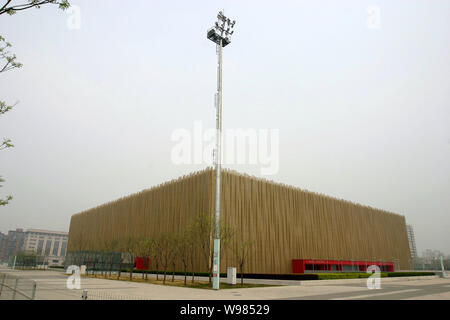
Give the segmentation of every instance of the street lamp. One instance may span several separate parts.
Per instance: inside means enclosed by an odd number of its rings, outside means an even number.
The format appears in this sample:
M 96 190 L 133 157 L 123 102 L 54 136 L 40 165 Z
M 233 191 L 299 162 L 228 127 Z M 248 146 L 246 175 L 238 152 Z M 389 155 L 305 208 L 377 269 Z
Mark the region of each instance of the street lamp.
M 213 262 L 213 289 L 219 289 L 220 271 L 220 204 L 221 182 L 221 143 L 222 121 L 222 48 L 226 46 L 231 42 L 230 38 L 234 31 L 230 29 L 234 27 L 235 22 L 224 16 L 223 12 L 221 10 L 217 16 L 218 20 L 215 24 L 215 26 L 207 31 L 207 38 L 215 43 L 218 53 L 218 67 L 217 90 L 216 111 L 217 109 L 216 120 L 216 128 L 217 132 L 216 137 L 215 168 L 216 179 L 215 182 L 215 203 L 214 226 L 214 239 Z

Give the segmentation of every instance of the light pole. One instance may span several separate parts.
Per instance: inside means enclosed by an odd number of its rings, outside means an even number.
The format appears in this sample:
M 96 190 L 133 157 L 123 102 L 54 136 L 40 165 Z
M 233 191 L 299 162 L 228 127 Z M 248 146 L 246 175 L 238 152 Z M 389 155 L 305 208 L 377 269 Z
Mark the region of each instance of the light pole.
M 215 168 L 216 179 L 215 182 L 215 202 L 214 225 L 214 237 L 213 260 L 213 289 L 219 289 L 220 275 L 220 214 L 221 180 L 221 144 L 222 122 L 222 48 L 229 44 L 231 42 L 230 37 L 234 31 L 229 31 L 234 27 L 235 21 L 231 22 L 229 18 L 225 17 L 221 10 L 217 16 L 218 20 L 215 24 L 215 26 L 207 31 L 207 38 L 215 43 L 216 43 L 218 51 L 218 72 L 217 83 L 216 106 L 216 131 L 217 129 L 216 137 Z

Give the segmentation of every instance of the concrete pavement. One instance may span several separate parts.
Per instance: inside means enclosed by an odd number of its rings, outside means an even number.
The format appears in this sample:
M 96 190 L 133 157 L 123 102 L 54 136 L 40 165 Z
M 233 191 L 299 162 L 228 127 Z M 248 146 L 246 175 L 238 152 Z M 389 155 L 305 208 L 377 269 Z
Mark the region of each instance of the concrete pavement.
M 224 289 L 219 291 L 158 285 L 134 282 L 81 277 L 81 289 L 68 290 L 66 286 L 67 276 L 61 271 L 23 271 L 6 269 L 0 271 L 36 281 L 37 285 L 36 300 L 80 300 L 83 290 L 87 290 L 89 299 L 127 299 L 200 300 L 212 300 L 216 299 L 235 300 L 247 299 L 252 300 L 281 299 L 443 299 L 450 300 L 450 280 L 436 277 L 422 277 L 418 279 L 409 279 L 395 278 L 389 279 L 381 278 L 381 289 L 375 289 L 369 290 L 366 286 L 365 279 L 353 279 L 359 281 L 339 280 L 330 280 L 326 283 L 317 280 L 312 282 L 298 281 L 294 284 L 291 280 L 285 286 L 232 289 Z M 252 282 L 257 279 L 249 279 L 245 282 Z M 273 280 L 279 284 L 281 280 Z M 0 295 L 0 299 L 6 297 Z M 271 280 L 264 280 L 266 283 Z

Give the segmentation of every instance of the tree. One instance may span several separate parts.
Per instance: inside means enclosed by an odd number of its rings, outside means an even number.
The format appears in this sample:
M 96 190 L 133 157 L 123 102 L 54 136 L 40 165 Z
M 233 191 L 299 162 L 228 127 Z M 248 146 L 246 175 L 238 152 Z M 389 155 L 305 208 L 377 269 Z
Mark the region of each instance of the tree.
M 119 253 L 120 254 L 118 275 L 117 279 L 120 279 L 123 264 L 129 262 L 131 248 L 133 248 L 134 249 L 132 237 L 127 237 L 129 238 L 123 238 L 118 241 L 116 249 Z M 132 271 L 131 269 L 130 278 L 132 277 Z
M 203 259 L 209 274 L 209 283 L 213 282 L 212 281 L 213 259 L 213 241 L 214 225 L 212 217 L 213 214 L 201 213 L 195 217 L 192 223 L 192 227 L 194 231 L 196 244 L 200 249 Z M 222 218 L 220 221 L 220 233 L 221 247 L 225 252 L 229 245 L 231 240 L 235 234 L 234 230 L 231 226 L 227 225 Z
M 4 39 L 0 34 L 0 73 L 8 71 L 15 68 L 19 68 L 23 65 L 16 61 L 16 56 L 9 51 L 11 44 Z M 13 105 L 9 105 L 4 101 L 0 101 L 0 116 L 11 110 L 17 103 Z M 0 145 L 0 151 L 14 146 L 10 139 L 4 138 L 2 143 Z M 9 203 L 10 200 L 12 200 L 12 196 L 10 195 L 3 199 L 0 197 L 0 206 L 3 206 Z M 5 181 L 0 175 L 0 183 Z
M 173 262 L 176 256 L 175 244 L 176 242 L 176 237 L 167 233 L 163 233 L 160 238 L 159 240 L 160 244 L 161 258 L 161 262 L 163 269 L 164 274 L 163 277 L 163 284 L 165 284 L 168 266 L 174 263 L 175 262 Z
M 38 256 L 36 252 L 34 251 L 21 251 L 16 254 L 16 260 L 15 267 L 18 268 L 27 268 L 31 267 L 35 268 L 36 266 L 36 261 L 38 260 Z
M 132 281 L 132 277 L 136 253 L 137 243 L 136 239 L 131 236 L 127 237 L 129 238 L 124 239 L 123 244 L 123 249 L 126 254 L 127 258 L 128 263 L 129 261 L 130 266 L 129 277 L 130 281 Z
M 112 251 L 115 245 L 115 244 L 114 240 L 104 240 L 101 245 L 100 248 L 101 256 L 100 254 L 101 260 L 101 276 L 102 274 L 106 278 L 109 269 L 110 276 L 111 274 L 111 269 L 112 265 L 113 255 Z
M 231 244 L 235 234 L 235 229 L 227 224 L 225 222 L 222 218 L 220 221 L 220 243 L 221 249 L 220 254 L 220 258 L 221 262 L 222 260 L 225 256 Z M 213 251 L 210 256 L 213 257 Z M 211 266 L 213 261 L 214 260 L 211 260 Z M 211 269 L 210 273 L 211 271 L 212 273 L 212 267 Z M 220 274 L 220 269 L 219 272 Z
M 152 245 L 151 255 L 151 260 L 153 260 L 155 266 L 156 276 L 156 280 L 159 280 L 159 267 L 161 260 L 161 251 L 162 253 L 161 246 L 161 240 L 160 242 L 161 237 L 158 238 L 151 241 L 153 242 Z
M 39 8 L 43 5 L 48 4 L 58 5 L 60 9 L 64 10 L 70 7 L 68 0 L 63 0 L 59 1 L 55 0 L 27 0 L 27 2 L 22 1 L 22 4 L 16 4 L 16 1 L 11 0 L 7 0 L 4 5 L 0 9 L 0 15 L 5 14 L 5 13 L 11 15 L 15 14 L 20 11 L 35 7 L 35 8 Z
M 213 223 L 212 219 L 211 214 L 205 213 L 200 213 L 193 218 L 192 225 L 193 229 L 196 236 L 195 239 L 196 244 L 199 248 L 202 259 L 206 268 L 209 272 L 209 281 L 211 284 L 211 273 L 212 267 L 211 263 L 212 259 L 211 254 L 213 248 L 212 243 L 212 239 Z
M 147 274 L 149 262 L 149 257 L 151 253 L 153 243 L 152 239 L 150 239 L 143 237 L 145 238 L 138 239 L 136 243 L 136 256 L 142 259 L 143 259 L 145 268 L 142 273 L 142 279 L 147 278 Z
M 243 285 L 243 269 L 251 247 L 253 246 L 254 242 L 255 241 L 245 241 L 242 243 L 237 245 L 233 250 L 238 263 L 241 276 L 241 285 Z
M 191 262 L 193 267 L 194 256 L 193 253 L 194 243 L 193 230 L 190 226 L 184 231 L 182 232 L 179 238 L 179 242 L 177 250 L 177 255 L 181 261 L 183 265 L 184 277 L 184 286 L 187 282 L 187 271 L 189 263 Z M 194 280 L 194 271 L 192 267 L 193 278 Z
M 10 200 L 12 200 L 12 196 L 10 195 L 5 198 L 4 199 L 0 198 L 0 206 L 3 206 L 9 203 Z M 0 182 L 4 182 L 5 181 L 0 175 Z M 2 187 L 1 183 L 0 186 L 1 187 Z
M 179 251 L 180 242 L 181 240 L 179 236 L 177 236 L 173 235 L 170 240 L 170 252 L 171 250 L 170 258 L 170 262 L 172 266 L 172 280 L 170 281 L 174 282 L 174 278 L 176 265 L 176 261 L 177 255 Z
M 86 263 L 85 262 L 84 251 L 85 251 L 88 244 L 88 242 L 85 236 L 84 235 L 82 230 L 81 230 L 75 234 L 70 233 L 70 251 L 69 251 L 71 255 L 73 260 L 72 260 L 74 264 L 79 266 Z
M 111 278 L 112 268 L 113 270 L 114 256 L 115 258 L 114 252 L 118 246 L 119 242 L 116 240 L 106 240 L 103 246 L 105 258 L 105 264 L 108 263 L 108 270 L 106 270 L 104 274 L 106 278 L 107 272 L 109 269 L 109 275 Z
M 146 281 L 148 278 L 148 274 L 149 268 L 154 256 L 155 256 L 155 252 L 157 249 L 157 240 L 150 238 L 145 239 L 145 240 L 143 245 L 145 249 L 145 255 L 148 259 L 146 263 L 145 277 Z M 156 265 L 158 264 L 156 263 L 155 263 Z
M 22 11 L 33 7 L 38 8 L 43 5 L 50 4 L 58 5 L 60 9 L 64 10 L 70 7 L 68 0 L 63 0 L 59 1 L 55 0 L 28 0 L 20 4 L 16 4 L 16 1 L 10 0 L 6 0 L 2 6 L 0 3 L 0 15 L 5 14 L 13 15 L 19 11 Z M 8 42 L 6 42 L 4 37 L 0 35 L 0 73 L 2 73 L 13 69 L 22 67 L 22 64 L 16 61 L 16 55 L 10 52 L 9 49 L 12 45 Z M 13 105 L 8 105 L 5 101 L 0 101 L 0 116 L 12 109 L 17 103 L 17 102 Z M 3 142 L 0 145 L 0 150 L 12 147 L 14 147 L 10 139 L 4 138 Z M 12 200 L 12 196 L 10 195 L 5 198 L 0 198 L 0 206 L 3 206 L 7 204 Z M 0 177 L 0 182 L 4 182 L 4 179 Z

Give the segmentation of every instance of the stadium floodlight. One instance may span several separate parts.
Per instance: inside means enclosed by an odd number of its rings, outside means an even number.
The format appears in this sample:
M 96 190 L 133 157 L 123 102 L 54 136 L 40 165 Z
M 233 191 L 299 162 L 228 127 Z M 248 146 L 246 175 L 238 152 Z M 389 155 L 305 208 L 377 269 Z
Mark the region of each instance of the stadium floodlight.
M 219 21 L 215 22 L 215 28 L 212 28 L 207 31 L 207 38 L 216 44 L 217 48 L 218 58 L 217 96 L 216 121 L 216 141 L 215 164 L 215 192 L 214 215 L 214 236 L 213 259 L 213 289 L 218 290 L 220 281 L 220 214 L 221 180 L 221 147 L 222 125 L 222 48 L 231 43 L 230 37 L 234 31 L 229 32 L 230 28 L 233 28 L 235 21 L 231 22 L 229 18 L 225 17 L 221 10 L 217 16 Z

